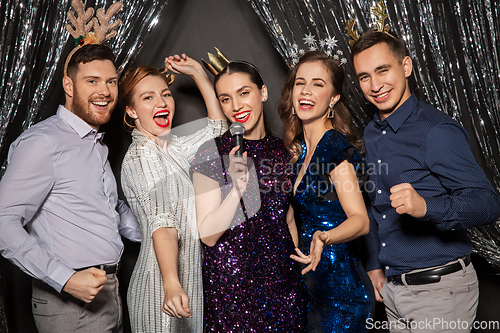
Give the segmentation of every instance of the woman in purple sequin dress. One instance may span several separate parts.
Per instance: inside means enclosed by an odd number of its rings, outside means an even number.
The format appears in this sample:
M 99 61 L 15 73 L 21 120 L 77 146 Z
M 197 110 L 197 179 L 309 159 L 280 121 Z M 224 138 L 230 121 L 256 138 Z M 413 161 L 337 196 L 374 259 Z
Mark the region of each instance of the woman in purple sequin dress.
M 246 151 L 242 157 L 233 157 L 239 146 L 233 148 L 233 140 L 229 131 L 214 141 L 202 145 L 195 159 L 192 168 L 200 236 L 204 246 L 203 276 L 205 299 L 205 331 L 210 332 L 302 332 L 305 328 L 305 311 L 298 264 L 290 259 L 297 241 L 297 230 L 289 207 L 291 202 L 291 170 L 287 167 L 290 156 L 282 141 L 266 132 L 263 111 L 263 103 L 267 98 L 267 90 L 258 72 L 253 65 L 243 62 L 232 62 L 215 77 L 216 92 L 224 112 L 231 122 L 239 121 L 245 126 L 244 143 Z

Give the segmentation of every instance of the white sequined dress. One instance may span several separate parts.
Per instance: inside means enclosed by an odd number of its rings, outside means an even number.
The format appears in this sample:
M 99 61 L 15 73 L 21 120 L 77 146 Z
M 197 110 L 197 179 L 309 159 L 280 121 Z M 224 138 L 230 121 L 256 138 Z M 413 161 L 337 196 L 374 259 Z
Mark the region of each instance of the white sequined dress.
M 123 190 L 129 205 L 141 227 L 142 239 L 139 255 L 131 277 L 127 298 L 130 319 L 133 332 L 147 333 L 174 332 L 203 332 L 203 296 L 201 262 L 202 249 L 197 228 L 194 191 L 189 172 L 190 163 L 201 144 L 224 133 L 227 128 L 226 120 L 208 120 L 208 126 L 188 136 L 168 135 L 166 152 L 151 139 L 137 130 L 132 131 L 132 141 L 122 163 L 121 180 Z M 189 306 L 193 318 L 173 318 L 162 312 L 164 293 L 161 275 L 153 246 L 152 233 L 160 227 L 173 227 L 177 229 L 179 237 L 178 269 L 180 282 L 189 297 Z

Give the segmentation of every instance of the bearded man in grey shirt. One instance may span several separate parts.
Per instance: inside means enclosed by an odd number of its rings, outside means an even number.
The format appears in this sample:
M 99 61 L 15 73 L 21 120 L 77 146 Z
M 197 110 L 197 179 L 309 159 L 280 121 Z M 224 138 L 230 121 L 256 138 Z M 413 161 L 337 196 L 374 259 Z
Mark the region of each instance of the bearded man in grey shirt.
M 140 241 L 140 230 L 130 209 L 118 198 L 116 182 L 107 158 L 109 149 L 102 141 L 102 133 L 98 132 L 100 126 L 109 120 L 118 96 L 118 79 L 112 51 L 106 46 L 94 44 L 84 46 L 74 53 L 69 62 L 63 84 L 66 99 L 64 106 L 60 105 L 57 114 L 29 128 L 11 145 L 8 157 L 8 167 L 0 183 L 0 253 L 33 278 L 32 308 L 38 332 L 120 332 L 122 325 L 122 310 L 116 274 L 123 249 L 123 245 L 120 234 L 134 241 Z

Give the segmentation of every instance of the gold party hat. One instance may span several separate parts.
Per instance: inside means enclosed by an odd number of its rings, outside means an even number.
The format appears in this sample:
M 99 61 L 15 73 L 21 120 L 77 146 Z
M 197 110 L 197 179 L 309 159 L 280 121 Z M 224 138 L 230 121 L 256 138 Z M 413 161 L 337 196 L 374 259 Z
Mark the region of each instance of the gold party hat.
M 217 56 L 214 55 L 210 53 L 208 53 L 209 63 L 208 63 L 203 60 L 202 61 L 202 62 L 207 69 L 215 76 L 227 66 L 230 62 L 224 55 L 217 47 L 214 47 L 216 51 L 217 55 Z

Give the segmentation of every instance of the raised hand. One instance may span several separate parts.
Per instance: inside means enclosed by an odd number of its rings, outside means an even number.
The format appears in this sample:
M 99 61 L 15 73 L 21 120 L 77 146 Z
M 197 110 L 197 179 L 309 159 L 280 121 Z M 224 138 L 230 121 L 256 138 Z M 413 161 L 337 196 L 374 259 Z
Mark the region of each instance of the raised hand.
M 193 59 L 189 57 L 185 54 L 179 55 L 178 54 L 165 58 L 165 68 L 175 73 L 180 74 L 188 75 L 192 77 L 196 77 L 198 75 L 206 75 L 206 74 L 202 67 L 200 63 Z
M 83 301 L 86 303 L 90 303 L 95 297 L 102 288 L 107 281 L 106 272 L 102 270 L 93 267 L 85 270 L 75 272 L 66 283 L 62 290 L 70 294 L 74 297 Z

